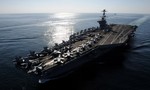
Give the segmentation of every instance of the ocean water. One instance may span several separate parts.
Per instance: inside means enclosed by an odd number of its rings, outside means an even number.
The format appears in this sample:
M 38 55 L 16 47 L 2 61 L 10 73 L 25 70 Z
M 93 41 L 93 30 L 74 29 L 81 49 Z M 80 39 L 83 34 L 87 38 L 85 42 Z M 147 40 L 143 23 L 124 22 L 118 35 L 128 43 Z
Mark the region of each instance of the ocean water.
M 37 84 L 37 79 L 15 68 L 12 62 L 15 56 L 26 56 L 29 52 L 29 50 L 34 50 L 38 52 L 42 50 L 42 47 L 47 46 L 51 47 L 55 43 L 59 43 L 63 40 L 67 40 L 69 36 L 73 33 L 89 27 L 97 27 L 98 25 L 97 20 L 101 19 L 100 18 L 101 14 L 95 13 L 76 14 L 72 13 L 55 13 L 53 14 L 1 14 L 0 17 L 0 90 L 150 90 L 150 15 L 140 14 L 108 14 L 107 21 L 108 19 L 108 23 L 126 24 L 138 25 L 138 29 L 135 33 L 135 36 L 130 43 L 130 47 L 125 50 L 121 52 L 118 52 L 113 55 L 109 55 L 109 58 L 102 58 L 105 59 L 110 59 L 111 62 L 108 64 L 98 64 L 84 68 L 69 76 L 60 80 L 58 80 L 42 85 Z

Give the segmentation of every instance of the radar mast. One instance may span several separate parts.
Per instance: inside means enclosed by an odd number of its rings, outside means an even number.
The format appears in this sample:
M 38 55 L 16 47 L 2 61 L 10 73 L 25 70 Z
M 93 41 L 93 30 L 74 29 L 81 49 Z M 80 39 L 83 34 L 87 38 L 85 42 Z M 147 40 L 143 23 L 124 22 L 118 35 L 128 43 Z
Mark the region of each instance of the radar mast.
M 101 12 L 103 12 L 103 16 L 102 16 L 101 20 L 97 21 L 99 23 L 100 27 L 101 30 L 106 29 L 107 25 L 106 16 L 106 10 L 105 9 Z

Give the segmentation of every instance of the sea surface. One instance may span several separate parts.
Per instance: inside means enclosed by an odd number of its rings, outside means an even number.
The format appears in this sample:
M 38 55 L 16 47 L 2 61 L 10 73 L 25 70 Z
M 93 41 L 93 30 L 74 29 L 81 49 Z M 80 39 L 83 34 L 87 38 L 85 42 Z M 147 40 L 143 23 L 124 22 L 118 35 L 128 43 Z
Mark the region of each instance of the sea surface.
M 130 47 L 123 51 L 115 53 L 116 54 L 106 56 L 107 58 L 104 57 L 103 59 L 110 59 L 111 63 L 107 64 L 98 63 L 81 69 L 65 78 L 47 83 L 44 85 L 39 85 L 35 78 L 19 70 L 14 66 L 12 61 L 15 56 L 26 56 L 29 54 L 29 50 L 33 50 L 37 52 L 41 51 L 44 46 L 52 47 L 56 43 L 60 43 L 64 40 L 68 40 L 69 35 L 75 32 L 91 27 L 95 27 L 99 26 L 97 22 L 102 14 L 96 13 L 86 13 L 82 14 L 78 13 L 53 13 L 49 14 L 47 13 L 43 14 L 38 13 L 34 14 L 1 14 L 0 17 L 0 90 L 150 90 L 150 15 L 144 14 L 108 14 L 107 20 L 109 24 L 113 23 L 122 24 L 127 24 L 136 25 L 139 27 L 135 33 L 135 37 L 130 41 Z

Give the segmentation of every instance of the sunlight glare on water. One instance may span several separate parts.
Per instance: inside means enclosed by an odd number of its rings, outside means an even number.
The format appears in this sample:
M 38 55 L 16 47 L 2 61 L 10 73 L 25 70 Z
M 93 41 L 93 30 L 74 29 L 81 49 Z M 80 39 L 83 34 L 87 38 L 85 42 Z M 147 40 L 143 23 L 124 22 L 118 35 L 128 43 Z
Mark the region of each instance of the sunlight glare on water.
M 63 39 L 64 40 L 68 40 L 70 35 L 74 33 L 74 26 L 75 22 L 74 18 L 76 17 L 76 14 L 70 13 L 56 13 L 58 14 L 54 14 L 53 17 L 54 18 L 60 19 L 57 21 L 51 21 L 51 23 L 49 23 L 48 27 L 49 27 L 47 31 L 45 33 L 46 38 L 49 39 L 46 41 L 50 41 L 48 43 L 48 46 L 54 45 L 54 43 L 61 43 Z
M 55 13 L 54 16 L 54 18 L 64 19 L 68 19 L 71 18 L 69 19 L 75 18 L 77 14 L 73 13 Z

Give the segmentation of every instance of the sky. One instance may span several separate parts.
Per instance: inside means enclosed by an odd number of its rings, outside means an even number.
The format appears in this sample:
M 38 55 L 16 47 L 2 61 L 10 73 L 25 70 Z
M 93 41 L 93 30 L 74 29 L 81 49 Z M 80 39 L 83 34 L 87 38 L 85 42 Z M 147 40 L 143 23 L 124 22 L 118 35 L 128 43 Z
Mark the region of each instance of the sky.
M 112 13 L 150 13 L 150 0 L 0 0 L 0 13 L 56 13 L 60 12 L 77 13 L 99 13 L 102 9 L 106 9 L 108 11 Z

